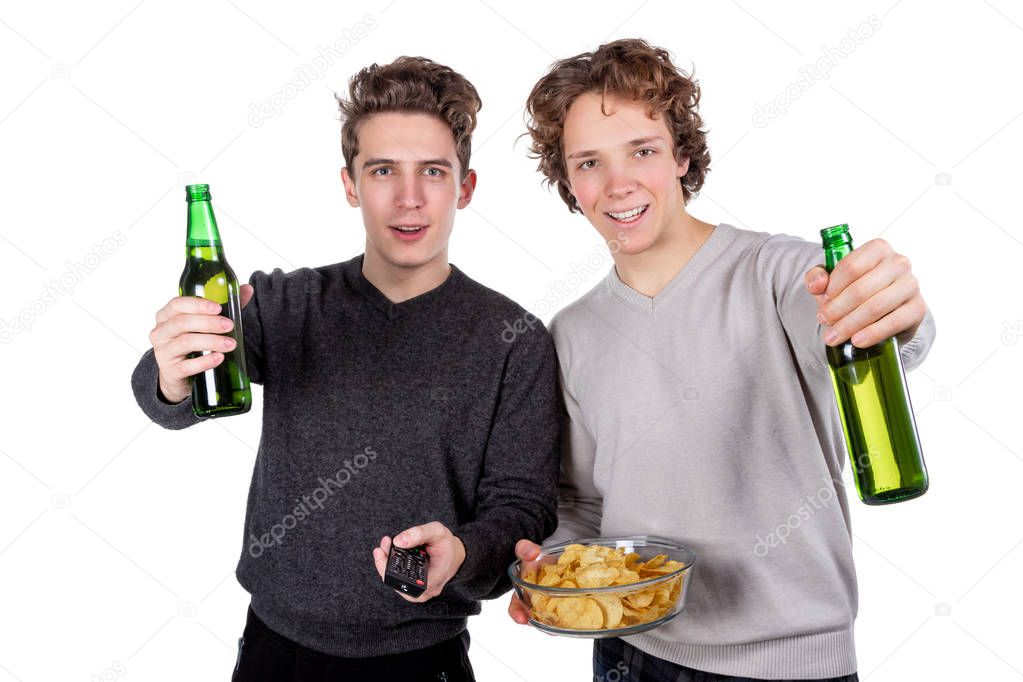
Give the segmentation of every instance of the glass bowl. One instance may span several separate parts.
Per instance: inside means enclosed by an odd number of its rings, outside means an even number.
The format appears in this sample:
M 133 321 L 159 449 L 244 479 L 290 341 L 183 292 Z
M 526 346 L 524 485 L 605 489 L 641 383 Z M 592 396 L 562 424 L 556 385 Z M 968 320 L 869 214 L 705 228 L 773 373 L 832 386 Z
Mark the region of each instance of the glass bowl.
M 528 562 L 514 561 L 508 570 L 515 592 L 529 610 L 529 624 L 547 633 L 581 638 L 616 637 L 634 634 L 655 628 L 672 619 L 682 611 L 696 553 L 687 547 L 665 539 L 646 536 L 626 536 L 622 537 L 586 538 L 544 547 L 536 560 Z M 620 548 L 615 558 L 600 557 Z M 586 551 L 589 546 L 598 546 L 606 549 Z

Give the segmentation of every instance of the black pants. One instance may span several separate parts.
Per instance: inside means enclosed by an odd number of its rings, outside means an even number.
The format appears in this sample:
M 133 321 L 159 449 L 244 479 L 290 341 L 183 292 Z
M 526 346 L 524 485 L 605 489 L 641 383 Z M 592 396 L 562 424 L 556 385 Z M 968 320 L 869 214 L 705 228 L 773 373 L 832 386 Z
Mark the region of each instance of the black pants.
M 468 655 L 469 639 L 468 632 L 427 648 L 395 655 L 364 658 L 345 658 L 333 656 L 304 647 L 273 631 L 255 615 L 250 607 L 243 635 L 239 642 L 238 656 L 232 682 L 326 682 L 392 680 L 416 682 L 475 682 Z
M 650 655 L 617 638 L 608 638 L 594 640 L 593 663 L 593 682 L 759 682 L 750 678 L 742 678 L 698 671 Z M 823 680 L 802 682 L 857 682 L 858 678 L 857 673 L 851 675 Z

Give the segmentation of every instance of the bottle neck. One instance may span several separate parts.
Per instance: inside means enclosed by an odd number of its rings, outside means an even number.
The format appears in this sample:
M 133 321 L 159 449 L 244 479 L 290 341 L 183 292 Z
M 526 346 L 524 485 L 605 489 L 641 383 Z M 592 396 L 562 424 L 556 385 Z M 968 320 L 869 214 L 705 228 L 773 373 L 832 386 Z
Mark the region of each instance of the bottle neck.
M 852 251 L 851 239 L 849 242 L 835 245 L 825 246 L 825 268 L 830 274 L 838 262 Z
M 186 248 L 186 256 L 192 258 L 201 258 L 205 260 L 221 260 L 223 256 L 223 248 L 211 202 L 208 200 L 188 201 L 188 210 Z
M 825 269 L 830 273 L 841 259 L 849 254 L 853 249 L 852 239 L 846 224 L 822 229 L 821 233 L 825 255 Z

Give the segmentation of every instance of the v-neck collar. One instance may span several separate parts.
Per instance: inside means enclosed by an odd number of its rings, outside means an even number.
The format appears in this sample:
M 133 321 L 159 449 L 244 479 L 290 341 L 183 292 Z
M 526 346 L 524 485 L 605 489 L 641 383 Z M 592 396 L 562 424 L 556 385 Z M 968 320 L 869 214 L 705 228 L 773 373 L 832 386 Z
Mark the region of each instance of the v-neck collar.
M 697 276 L 720 255 L 736 236 L 736 230 L 733 226 L 722 223 L 717 225 L 701 246 L 697 249 L 689 260 L 671 280 L 652 298 L 632 288 L 621 280 L 614 265 L 605 279 L 606 286 L 616 295 L 628 304 L 647 313 L 651 313 L 661 304 Z
M 409 312 L 423 307 L 429 304 L 457 286 L 464 276 L 462 272 L 453 264 L 449 263 L 450 271 L 448 277 L 439 285 L 421 294 L 397 303 L 393 302 L 371 282 L 366 277 L 363 272 L 364 253 L 346 263 L 344 269 L 344 276 L 349 285 L 372 305 L 385 314 L 388 319 L 394 320 Z

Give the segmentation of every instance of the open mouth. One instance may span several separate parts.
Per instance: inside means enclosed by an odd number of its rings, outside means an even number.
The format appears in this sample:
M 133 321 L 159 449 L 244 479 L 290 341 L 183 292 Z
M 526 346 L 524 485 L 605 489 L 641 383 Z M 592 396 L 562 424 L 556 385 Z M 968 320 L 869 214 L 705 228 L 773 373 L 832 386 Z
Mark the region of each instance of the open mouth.
M 649 205 L 644 205 L 623 211 L 609 211 L 605 213 L 617 222 L 627 224 L 637 221 L 645 212 L 648 209 Z
M 389 226 L 394 232 L 396 238 L 406 242 L 415 242 L 421 240 L 429 226 L 421 224 L 403 224 L 399 225 L 391 225 Z

